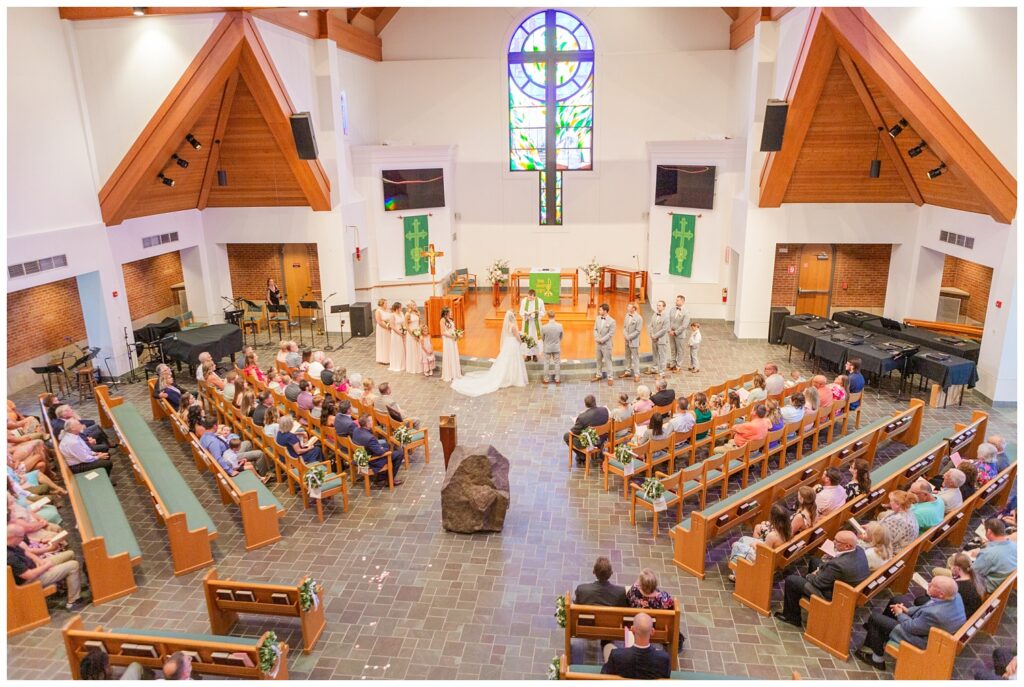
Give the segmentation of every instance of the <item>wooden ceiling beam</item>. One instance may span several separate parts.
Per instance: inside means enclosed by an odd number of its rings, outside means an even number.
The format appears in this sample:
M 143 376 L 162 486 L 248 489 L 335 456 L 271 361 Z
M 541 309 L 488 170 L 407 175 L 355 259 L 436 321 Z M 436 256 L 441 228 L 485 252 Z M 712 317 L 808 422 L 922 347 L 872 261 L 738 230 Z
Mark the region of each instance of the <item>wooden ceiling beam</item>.
M 895 141 L 887 132 L 889 125 L 885 122 L 858 69 L 844 50 L 839 49 L 839 58 L 873 124 L 880 132 L 881 143 L 895 167 L 898 174 L 914 203 L 919 206 L 924 205 L 924 200 L 917 186 Z
M 738 17 L 740 8 L 738 7 L 721 7 L 720 9 L 729 16 L 731 20 L 735 21 Z
M 380 38 L 357 28 L 347 23 L 333 14 L 327 13 L 327 36 L 337 44 L 340 49 L 359 55 L 378 62 L 382 61 L 382 42 Z
M 836 55 L 837 44 L 821 17 L 821 8 L 814 8 L 811 13 L 800 51 L 788 89 L 786 99 L 789 105 L 781 151 L 768 153 L 760 180 L 759 207 L 780 207 L 812 120 L 819 99 Z
M 821 15 L 838 45 L 847 52 L 859 71 L 875 83 L 955 175 L 975 190 L 980 201 L 995 220 L 1002 223 L 1010 223 L 1015 216 L 1017 201 L 1016 180 L 870 15 L 862 8 L 828 8 L 813 10 Z
M 361 12 L 363 8 L 346 8 L 346 19 L 348 23 L 351 23 Z
M 59 7 L 59 18 L 76 21 L 130 17 L 134 16 L 132 7 Z M 177 15 L 227 12 L 240 10 L 242 8 L 222 7 L 146 7 L 146 16 Z
M 381 8 L 381 13 L 374 19 L 374 34 L 379 37 L 384 29 L 397 14 L 400 8 L 394 7 Z
M 198 210 L 203 210 L 207 207 L 210 193 L 216 174 L 222 142 L 230 115 L 231 109 L 239 78 L 239 72 L 235 71 L 229 79 L 222 96 L 213 137 L 210 144 L 211 148 L 204 174 L 202 185 L 196 206 Z
M 748 42 L 753 38 L 757 24 L 763 21 L 776 21 L 790 11 L 792 7 L 775 8 L 771 7 L 740 7 L 738 8 L 721 8 L 734 20 L 730 26 L 730 49 L 737 49 Z
M 299 15 L 298 10 L 294 8 L 270 8 L 266 9 L 253 9 L 249 12 L 260 19 L 295 32 L 313 39 L 317 39 L 327 37 L 321 29 L 321 15 L 327 10 L 306 10 L 309 14 L 304 17 Z

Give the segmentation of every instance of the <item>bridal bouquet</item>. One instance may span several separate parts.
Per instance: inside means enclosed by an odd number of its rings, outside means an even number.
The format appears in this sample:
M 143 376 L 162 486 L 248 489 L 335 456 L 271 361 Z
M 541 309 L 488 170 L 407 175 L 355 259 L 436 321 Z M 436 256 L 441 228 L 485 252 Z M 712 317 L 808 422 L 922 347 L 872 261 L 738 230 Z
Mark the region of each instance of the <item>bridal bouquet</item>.
M 405 327 L 401 325 L 398 325 L 397 333 L 401 334 L 399 335 L 404 335 L 407 331 Z
M 501 285 L 506 283 L 509 278 L 508 274 L 509 262 L 506 260 L 496 260 L 492 265 L 488 267 L 487 274 L 488 280 L 493 284 Z
M 418 339 L 422 337 L 422 332 L 421 328 L 414 328 L 411 332 L 414 337 Z
M 597 263 L 596 258 L 592 258 L 591 262 L 582 268 L 590 285 L 595 285 L 600 281 L 601 269 L 601 265 Z
M 456 328 L 453 332 L 452 337 L 454 341 L 460 341 L 464 336 L 464 330 Z
M 534 338 L 523 333 L 520 337 L 521 342 L 529 349 L 535 348 L 537 344 Z

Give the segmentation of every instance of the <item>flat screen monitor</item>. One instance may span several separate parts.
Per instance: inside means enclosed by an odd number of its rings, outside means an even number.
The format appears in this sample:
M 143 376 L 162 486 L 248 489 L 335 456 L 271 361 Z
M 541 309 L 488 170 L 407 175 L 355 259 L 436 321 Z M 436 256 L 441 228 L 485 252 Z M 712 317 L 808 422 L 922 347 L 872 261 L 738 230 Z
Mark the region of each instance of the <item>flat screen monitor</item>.
M 655 205 L 703 209 L 713 209 L 716 176 L 716 167 L 700 165 L 658 165 L 656 176 Z
M 382 172 L 385 211 L 391 211 L 430 208 L 440 208 L 445 206 L 443 169 L 439 168 L 423 169 L 386 170 Z

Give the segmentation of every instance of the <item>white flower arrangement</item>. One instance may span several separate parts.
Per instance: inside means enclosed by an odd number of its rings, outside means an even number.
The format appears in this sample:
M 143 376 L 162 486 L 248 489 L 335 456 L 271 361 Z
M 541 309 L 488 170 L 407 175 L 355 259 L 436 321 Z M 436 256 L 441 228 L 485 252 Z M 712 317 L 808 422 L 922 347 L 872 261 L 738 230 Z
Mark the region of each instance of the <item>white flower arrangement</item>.
M 400 425 L 395 431 L 393 437 L 395 441 L 404 446 L 412 441 L 414 437 L 414 432 L 408 425 Z
M 309 495 L 313 498 L 320 498 L 321 491 L 322 487 L 326 480 L 327 471 L 325 465 L 319 464 L 306 472 L 304 477 Z
M 600 438 L 597 432 L 592 428 L 585 428 L 579 436 L 580 443 L 583 448 L 594 448 L 598 446 L 600 442 Z
M 560 659 L 556 654 L 552 659 L 548 666 L 547 673 L 547 680 L 560 680 Z
M 353 461 L 357 468 L 358 474 L 369 474 L 369 455 L 364 447 L 358 447 L 353 454 Z
M 454 341 L 458 341 L 462 339 L 465 333 L 463 329 L 456 328 L 453 332 L 452 337 Z
M 509 264 L 508 260 L 497 260 L 487 268 L 487 276 L 489 281 L 493 284 L 501 285 L 506 283 L 509 278 L 508 272 Z
M 582 268 L 590 285 L 596 285 L 600 280 L 602 266 L 596 261 L 596 258 L 592 258 L 591 262 Z
M 415 328 L 411 330 L 412 335 L 417 339 L 421 338 L 422 334 L 422 329 L 420 328 Z
M 532 337 L 523 333 L 520 337 L 521 343 L 525 345 L 527 349 L 531 349 L 536 348 L 537 344 L 536 340 Z

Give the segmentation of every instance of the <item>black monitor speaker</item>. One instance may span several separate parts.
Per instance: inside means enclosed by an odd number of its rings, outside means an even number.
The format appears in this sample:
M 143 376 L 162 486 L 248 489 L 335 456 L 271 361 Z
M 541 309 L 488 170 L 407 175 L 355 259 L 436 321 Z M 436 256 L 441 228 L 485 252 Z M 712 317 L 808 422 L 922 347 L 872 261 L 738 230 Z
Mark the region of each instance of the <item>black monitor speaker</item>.
M 318 153 L 311 117 L 309 112 L 294 114 L 290 116 L 290 122 L 294 140 L 299 158 L 303 160 L 313 160 L 317 159 Z
M 788 111 L 788 102 L 783 100 L 770 99 L 766 106 L 760 151 L 765 152 L 772 152 L 781 150 Z
M 773 344 L 781 344 L 784 331 L 785 318 L 791 314 L 787 307 L 772 307 L 770 313 L 768 341 Z
M 372 305 L 368 302 L 356 302 L 351 304 L 349 314 L 352 333 L 353 337 L 367 337 L 373 335 L 374 329 L 372 310 Z

